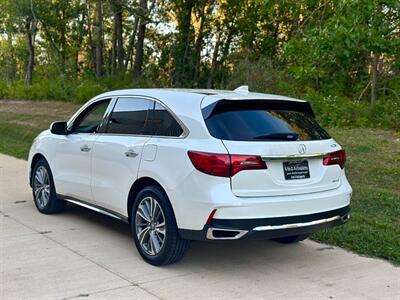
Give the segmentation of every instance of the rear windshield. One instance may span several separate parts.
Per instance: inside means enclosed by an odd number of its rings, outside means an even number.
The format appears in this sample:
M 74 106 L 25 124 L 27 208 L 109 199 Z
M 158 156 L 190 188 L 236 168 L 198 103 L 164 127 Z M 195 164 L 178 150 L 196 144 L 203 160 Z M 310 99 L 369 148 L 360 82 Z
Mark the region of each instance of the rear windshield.
M 288 100 L 281 105 L 277 102 L 248 101 L 228 101 L 224 100 L 221 104 L 215 104 L 202 110 L 208 130 L 213 137 L 225 140 L 244 141 L 298 141 L 321 140 L 330 138 L 329 134 L 317 123 L 313 116 L 311 108 L 307 102 L 294 103 L 293 106 Z

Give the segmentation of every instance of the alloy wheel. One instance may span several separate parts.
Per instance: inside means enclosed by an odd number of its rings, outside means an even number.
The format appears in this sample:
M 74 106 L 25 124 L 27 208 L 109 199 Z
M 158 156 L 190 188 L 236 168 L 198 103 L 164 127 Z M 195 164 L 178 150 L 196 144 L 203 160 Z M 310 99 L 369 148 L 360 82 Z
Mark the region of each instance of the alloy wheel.
M 136 220 L 135 225 L 137 238 L 142 249 L 149 255 L 153 256 L 158 254 L 162 249 L 165 242 L 166 236 L 166 232 L 165 217 L 162 208 L 155 198 L 149 196 L 142 199 L 138 206 L 136 213 Z
M 36 202 L 40 209 L 43 209 L 48 203 L 49 202 L 51 189 L 50 188 L 50 182 L 49 175 L 47 169 L 43 166 L 39 166 L 35 172 L 33 188 Z

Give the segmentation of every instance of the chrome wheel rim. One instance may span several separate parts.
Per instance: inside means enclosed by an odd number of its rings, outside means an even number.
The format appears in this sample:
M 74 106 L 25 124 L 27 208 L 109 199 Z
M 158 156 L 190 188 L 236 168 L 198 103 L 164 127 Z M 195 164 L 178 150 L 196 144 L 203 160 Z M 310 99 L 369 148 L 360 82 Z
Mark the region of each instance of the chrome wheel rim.
M 43 166 L 39 166 L 36 171 L 35 173 L 33 189 L 34 189 L 35 200 L 38 206 L 42 209 L 48 204 L 50 197 L 50 182 L 48 173 L 45 167 Z
M 164 245 L 166 236 L 166 232 L 165 219 L 163 211 L 157 200 L 152 197 L 144 197 L 139 204 L 136 213 L 136 218 L 135 222 L 136 228 L 136 235 L 140 245 L 143 250 L 149 255 L 153 256 L 158 254 L 162 249 Z

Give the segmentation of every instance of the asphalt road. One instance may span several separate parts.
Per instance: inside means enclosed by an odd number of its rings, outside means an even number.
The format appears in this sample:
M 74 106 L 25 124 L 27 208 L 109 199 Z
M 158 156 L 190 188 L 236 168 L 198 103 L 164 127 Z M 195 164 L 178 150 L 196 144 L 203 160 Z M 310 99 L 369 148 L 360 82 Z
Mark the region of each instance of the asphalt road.
M 400 268 L 381 260 L 362 257 L 335 247 L 308 241 L 294 245 L 283 245 L 268 241 L 201 243 L 193 243 L 183 262 L 165 267 L 153 267 L 143 262 L 132 242 L 128 226 L 113 219 L 70 205 L 63 214 L 48 216 L 37 213 L 26 178 L 27 162 L 0 154 L 0 299 L 175 299 L 281 299 L 285 298 L 312 299 L 400 299 Z

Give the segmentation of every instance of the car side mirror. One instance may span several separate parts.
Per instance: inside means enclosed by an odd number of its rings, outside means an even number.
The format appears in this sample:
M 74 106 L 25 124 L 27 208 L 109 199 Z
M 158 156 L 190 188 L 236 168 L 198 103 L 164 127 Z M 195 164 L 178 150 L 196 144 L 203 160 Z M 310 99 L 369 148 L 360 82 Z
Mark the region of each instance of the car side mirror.
M 58 135 L 66 135 L 67 133 L 67 122 L 63 121 L 59 122 L 53 122 L 50 127 L 51 134 L 52 133 Z

